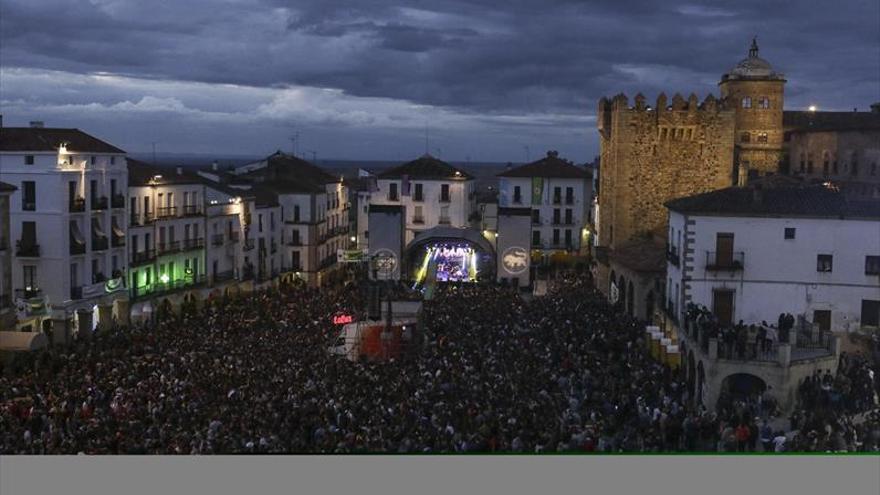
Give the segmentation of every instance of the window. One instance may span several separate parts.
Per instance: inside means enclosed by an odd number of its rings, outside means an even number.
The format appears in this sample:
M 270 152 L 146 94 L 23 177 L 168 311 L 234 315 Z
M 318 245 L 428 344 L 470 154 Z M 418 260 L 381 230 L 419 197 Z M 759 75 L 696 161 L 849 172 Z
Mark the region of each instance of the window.
M 757 142 L 760 143 L 767 143 L 768 141 L 768 134 L 763 132 L 758 134 L 757 138 Z
M 537 230 L 536 230 L 532 232 L 532 245 L 535 246 L 540 246 L 541 244 L 541 232 Z
M 22 211 L 35 211 L 36 201 L 35 181 L 22 181 Z
M 113 165 L 114 165 L 116 161 L 116 157 L 115 156 L 111 156 L 110 159 L 110 164 Z
M 558 229 L 553 229 L 553 243 L 554 245 L 558 245 L 560 241 L 560 230 Z
M 32 165 L 35 163 L 34 156 L 35 155 L 25 155 L 24 159 L 24 163 L 27 165 Z
M 91 156 L 90 159 L 90 163 L 91 165 L 95 165 L 96 163 L 96 156 Z
M 832 272 L 833 259 L 833 255 L 822 254 L 817 255 L 817 272 Z
M 561 214 L 560 209 L 556 208 L 553 211 L 553 224 L 559 224 L 560 222 L 560 216 Z
M 261 234 L 263 231 L 263 216 L 262 214 L 258 214 L 258 230 Z
M 441 187 L 441 196 L 440 201 L 445 202 L 449 202 L 450 200 L 450 192 L 449 185 L 447 184 L 442 184 Z
M 561 187 L 554 187 L 553 200 L 554 204 L 558 204 L 561 203 Z
M 574 188 L 572 187 L 567 187 L 566 190 L 566 204 L 573 204 L 574 202 Z
M 300 220 L 300 208 L 299 204 L 294 206 L 294 210 L 293 221 L 295 222 L 299 222 Z
M 861 326 L 865 327 L 869 326 L 874 327 L 880 326 L 880 301 L 876 300 L 862 300 L 861 309 Z
M 791 239 L 795 239 L 796 232 L 796 228 L 785 228 L 784 231 L 784 239 L 790 240 Z
M 37 267 L 34 265 L 23 265 L 23 284 L 25 289 L 30 290 L 38 287 L 37 282 Z
M 750 141 L 750 133 L 748 132 L 742 132 L 740 136 L 740 142 L 745 143 L 749 143 Z
M 388 200 L 391 201 L 398 201 L 398 187 L 397 183 L 390 183 L 389 186 Z
M 573 210 L 571 209 L 566 209 L 565 212 L 565 223 L 569 225 L 573 224 Z
M 865 263 L 865 275 L 880 275 L 880 256 L 866 256 Z
M 768 97 L 764 96 L 759 99 L 759 108 L 764 109 L 769 109 L 770 107 L 770 101 Z
M 415 206 L 414 210 L 413 223 L 422 224 L 424 223 L 423 208 L 421 205 L 417 205 L 419 206 Z
M 540 214 L 539 210 L 532 210 L 532 223 L 538 225 L 541 223 L 540 218 Z
M 419 183 L 415 184 L 415 189 L 413 199 L 415 201 L 423 201 L 423 184 Z
M 877 174 L 877 163 L 875 162 L 871 164 L 870 171 L 870 175 L 872 176 L 876 176 Z
M 752 101 L 750 97 L 747 96 L 747 97 L 742 98 L 742 108 L 751 108 Z
M 515 186 L 514 189 L 513 203 L 520 203 L 522 202 L 521 193 L 521 187 L 519 186 Z
M 565 245 L 570 248 L 572 244 L 572 230 L 570 229 L 565 229 L 564 237 L 565 241 Z

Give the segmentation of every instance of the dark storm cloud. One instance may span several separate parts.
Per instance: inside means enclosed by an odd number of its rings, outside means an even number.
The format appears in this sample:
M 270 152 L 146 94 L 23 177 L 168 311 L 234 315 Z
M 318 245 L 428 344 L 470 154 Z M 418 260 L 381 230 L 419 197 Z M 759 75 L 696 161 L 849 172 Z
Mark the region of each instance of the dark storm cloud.
M 788 76 L 787 103 L 791 108 L 817 102 L 823 108 L 863 107 L 880 98 L 880 6 L 875 0 L 797 1 L 742 0 L 735 2 L 629 0 L 434 0 L 166 0 L 4 0 L 0 6 L 0 68 L 62 71 L 77 74 L 107 73 L 148 80 L 238 85 L 259 88 L 313 87 L 338 89 L 347 97 L 385 98 L 442 108 L 508 124 L 516 129 L 527 127 L 527 122 L 503 120 L 512 115 L 547 115 L 562 127 L 574 125 L 572 119 L 593 115 L 595 102 L 601 95 L 642 92 L 652 99 L 658 92 L 713 93 L 720 75 L 745 56 L 751 36 L 758 35 L 762 55 Z M 147 91 L 119 99 L 115 85 L 92 91 L 85 82 L 72 91 L 15 90 L 0 84 L 0 101 L 94 103 L 115 108 L 187 108 L 194 105 L 200 90 L 190 88 L 187 98 Z M 231 107 L 254 107 L 272 98 L 251 91 L 241 98 L 230 93 L 204 104 L 214 113 L 225 100 Z M 369 105 L 369 111 L 342 111 L 343 120 L 361 122 L 361 113 L 380 112 L 381 106 Z M 382 122 L 407 120 L 392 112 Z M 589 126 L 580 129 L 584 136 L 593 135 Z M 542 120 L 534 126 L 545 126 L 553 120 Z

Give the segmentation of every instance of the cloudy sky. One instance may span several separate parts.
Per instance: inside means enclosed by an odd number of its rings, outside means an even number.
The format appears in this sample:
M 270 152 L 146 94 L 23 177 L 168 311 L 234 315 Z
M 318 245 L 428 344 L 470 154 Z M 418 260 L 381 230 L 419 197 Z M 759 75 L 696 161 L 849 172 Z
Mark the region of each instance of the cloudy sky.
M 651 100 L 659 93 L 716 93 L 719 76 L 746 55 L 751 36 L 757 35 L 763 56 L 788 77 L 785 106 L 794 110 L 814 103 L 822 109 L 852 110 L 880 100 L 880 3 L 875 0 L 742 0 L 722 2 L 687 0 L 3 0 L 0 4 L 0 104 L 5 126 L 26 125 L 29 120 L 44 120 L 47 126 L 78 127 L 132 152 L 158 151 L 227 154 L 261 154 L 292 147 L 291 137 L 297 135 L 300 153 L 325 158 L 400 160 L 424 153 L 427 126 L 430 152 L 449 160 L 520 161 L 552 148 L 577 161 L 588 161 L 596 154 L 595 105 L 600 96 L 642 91 Z

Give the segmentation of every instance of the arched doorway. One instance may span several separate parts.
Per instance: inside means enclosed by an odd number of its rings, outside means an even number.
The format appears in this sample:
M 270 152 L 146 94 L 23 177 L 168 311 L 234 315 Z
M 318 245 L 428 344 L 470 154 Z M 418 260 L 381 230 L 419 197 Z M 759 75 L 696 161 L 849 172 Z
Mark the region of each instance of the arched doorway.
M 697 366 L 696 394 L 696 405 L 702 405 L 704 398 L 705 378 L 705 372 L 702 360 L 700 361 Z
M 636 316 L 634 309 L 634 300 L 635 298 L 633 281 L 629 281 L 628 285 L 627 296 L 627 300 L 626 298 L 627 303 L 626 310 L 628 315 L 632 316 Z
M 655 298 L 653 290 L 649 290 L 648 294 L 647 294 L 645 302 L 646 306 L 645 313 L 645 319 L 648 321 L 653 321 L 653 316 L 654 310 Z
M 612 288 L 616 283 L 616 278 L 617 278 L 615 270 L 611 270 L 610 274 L 608 291 L 609 297 L 612 292 Z
M 755 375 L 747 373 L 734 373 L 724 378 L 721 383 L 718 402 L 716 405 L 719 410 L 730 409 L 734 402 L 741 401 L 749 401 L 753 402 L 757 400 L 758 396 L 767 390 L 767 384 L 763 379 Z
M 696 364 L 694 355 L 693 350 L 690 350 L 687 355 L 687 384 L 689 395 L 691 398 L 695 397 L 696 389 L 695 391 L 696 381 Z

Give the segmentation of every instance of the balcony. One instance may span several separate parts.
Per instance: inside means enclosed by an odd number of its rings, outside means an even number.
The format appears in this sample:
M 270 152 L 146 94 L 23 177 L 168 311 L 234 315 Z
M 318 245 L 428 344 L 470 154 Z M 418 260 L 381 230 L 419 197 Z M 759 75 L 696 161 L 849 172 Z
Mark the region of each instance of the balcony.
M 111 208 L 125 208 L 125 195 L 117 193 L 112 195 L 111 196 Z
M 399 197 L 398 194 L 388 194 L 387 199 L 389 201 L 399 201 Z
M 183 212 L 184 216 L 198 216 L 202 214 L 200 205 L 185 205 L 183 208 Z
M 74 213 L 81 213 L 85 211 L 85 199 L 82 197 L 76 197 L 69 200 L 69 212 Z
M 136 265 L 145 264 L 153 261 L 156 257 L 156 252 L 153 248 L 139 252 L 134 252 L 130 253 L 130 265 Z
M 112 247 L 116 248 L 118 247 L 122 247 L 126 245 L 125 238 L 124 236 L 118 236 L 114 234 L 112 237 L 111 242 Z
M 181 246 L 180 241 L 169 241 L 169 242 L 158 243 L 158 254 L 162 255 L 179 252 Z
M 91 240 L 92 251 L 100 251 L 108 249 L 109 245 L 108 238 L 106 237 L 97 237 L 93 236 Z
M 451 201 L 450 197 L 449 195 L 445 195 L 445 196 L 441 194 L 439 200 L 440 203 L 450 203 Z
M 79 242 L 77 243 L 75 239 L 71 239 L 69 251 L 70 255 L 80 255 L 85 254 L 86 248 L 85 243 Z
M 34 242 L 23 242 L 20 240 L 16 242 L 16 256 L 21 257 L 40 257 L 40 251 L 41 253 L 40 245 Z
M 415 224 L 424 224 L 425 222 L 424 217 L 422 216 L 415 216 L 414 218 L 413 216 L 412 223 Z
M 675 246 L 667 246 L 666 254 L 666 258 L 669 263 L 677 267 L 681 266 L 680 265 L 680 257 L 678 252 L 678 248 Z
M 161 207 L 157 208 L 157 219 L 164 219 L 173 218 L 177 216 L 177 207 L 171 206 L 173 207 Z
M 213 235 L 212 236 L 212 246 L 222 246 L 225 240 L 225 235 L 223 234 L 215 234 Z
M 14 293 L 17 299 L 25 299 L 25 300 L 42 297 L 42 293 L 41 289 L 34 287 L 31 287 L 23 289 L 15 289 Z
M 706 262 L 706 271 L 724 271 L 731 272 L 742 271 L 744 268 L 744 252 L 722 253 L 707 251 Z
M 182 250 L 186 251 L 190 250 L 203 249 L 205 246 L 205 239 L 200 237 L 201 238 L 184 239 Z
M 99 197 L 93 197 L 91 203 L 91 210 L 96 211 L 106 210 L 108 207 L 109 201 L 106 196 L 101 196 Z
M 555 205 L 558 205 L 562 203 L 562 199 L 561 196 L 554 196 L 553 199 L 552 203 Z
M 537 218 L 533 216 L 531 220 L 531 225 L 534 226 L 538 226 L 542 225 L 542 222 L 540 218 Z
M 298 238 L 293 238 L 295 239 L 291 239 L 286 242 L 286 245 L 294 247 L 299 247 L 303 246 L 303 244 L 302 239 Z

